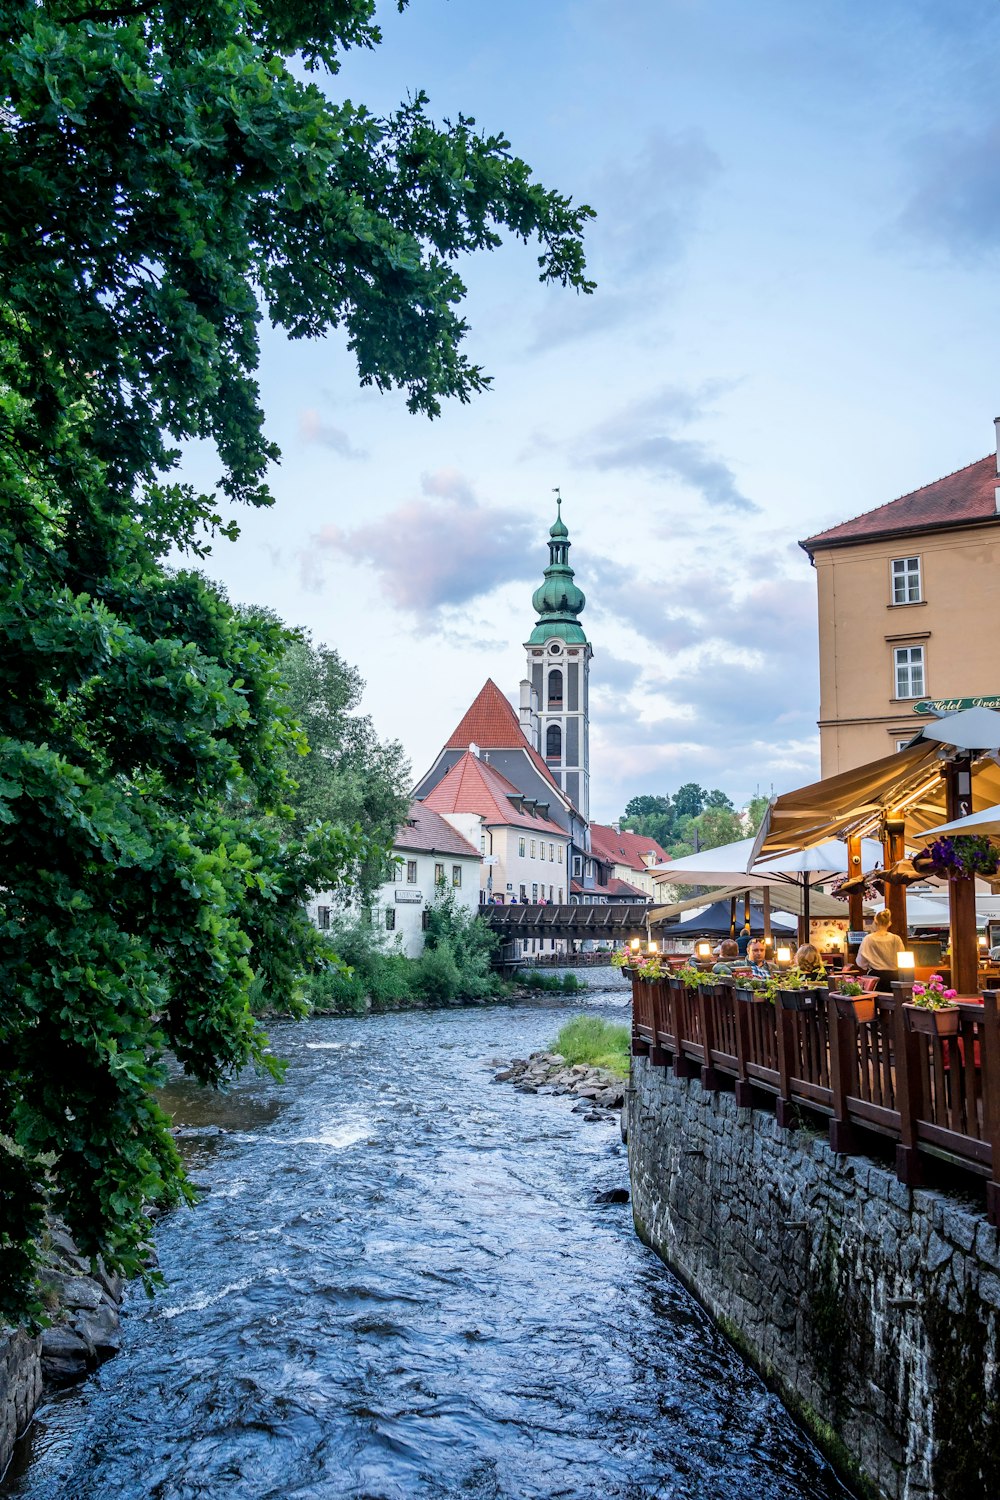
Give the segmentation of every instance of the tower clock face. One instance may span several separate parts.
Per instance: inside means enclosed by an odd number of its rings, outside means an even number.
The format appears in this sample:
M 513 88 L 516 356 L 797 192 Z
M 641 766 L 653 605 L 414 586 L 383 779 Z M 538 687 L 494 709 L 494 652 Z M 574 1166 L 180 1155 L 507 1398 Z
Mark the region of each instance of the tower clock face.
M 558 654 L 560 649 L 558 643 L 552 643 L 549 648 L 551 654 Z

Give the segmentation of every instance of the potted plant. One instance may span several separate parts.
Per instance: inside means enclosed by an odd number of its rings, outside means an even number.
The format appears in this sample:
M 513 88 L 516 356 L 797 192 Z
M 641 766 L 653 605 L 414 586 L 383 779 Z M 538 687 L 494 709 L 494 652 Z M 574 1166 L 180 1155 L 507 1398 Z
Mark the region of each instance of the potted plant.
M 853 1019 L 859 1023 L 869 1023 L 874 1020 L 876 1008 L 875 996 L 858 983 L 847 979 L 839 979 L 836 990 L 831 989 L 838 1014 L 848 1019 Z
M 909 1030 L 939 1036 L 949 1036 L 958 1034 L 959 1009 L 955 1001 L 957 991 L 945 988 L 942 975 L 932 974 L 926 982 L 915 981 L 912 988 L 912 1000 L 903 1004 L 904 1017 Z
M 818 996 L 822 993 L 823 986 L 817 982 L 820 976 L 813 974 L 806 974 L 794 967 L 777 977 L 777 992 L 779 1006 L 785 1010 L 800 1011 L 814 1010 Z
M 743 1003 L 773 1003 L 776 985 L 774 980 L 763 980 L 755 978 L 746 978 L 739 981 L 735 987 L 736 998 Z

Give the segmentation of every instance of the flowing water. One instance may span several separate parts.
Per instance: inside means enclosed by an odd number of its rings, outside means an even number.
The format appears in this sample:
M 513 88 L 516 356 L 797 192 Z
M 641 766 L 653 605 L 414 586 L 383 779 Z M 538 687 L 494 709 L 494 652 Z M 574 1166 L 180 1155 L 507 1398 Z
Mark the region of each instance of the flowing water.
M 780 1500 L 847 1496 L 818 1453 L 658 1259 L 635 1238 L 629 1207 L 596 1205 L 598 1192 L 627 1185 L 627 1164 L 616 1126 L 583 1122 L 565 1097 L 523 1095 L 492 1081 L 488 1060 L 526 1054 L 549 1043 L 564 1018 L 584 1007 L 622 1022 L 627 1018 L 624 986 L 559 1002 L 275 1026 L 275 1048 L 291 1061 L 284 1086 L 248 1075 L 221 1097 L 179 1081 L 167 1094 L 196 1180 L 207 1189 L 199 1206 L 162 1219 L 155 1234 L 167 1286 L 151 1303 L 139 1292 L 126 1302 L 123 1351 L 80 1388 L 44 1406 L 2 1494 L 40 1500 L 427 1500 L 448 1496 Z

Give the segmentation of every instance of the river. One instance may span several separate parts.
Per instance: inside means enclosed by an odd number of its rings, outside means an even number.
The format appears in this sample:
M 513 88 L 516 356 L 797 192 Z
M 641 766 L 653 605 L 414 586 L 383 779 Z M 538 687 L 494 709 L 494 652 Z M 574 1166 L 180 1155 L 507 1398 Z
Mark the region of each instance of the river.
M 123 1350 L 81 1387 L 44 1405 L 1 1494 L 48 1500 L 432 1500 L 438 1497 L 590 1497 L 594 1500 L 844 1500 L 848 1495 L 805 1436 L 633 1229 L 628 1206 L 598 1206 L 597 1193 L 627 1184 L 627 1163 L 617 1127 L 581 1121 L 566 1097 L 524 1095 L 492 1082 L 488 1059 L 525 1055 L 550 1043 L 563 1019 L 584 1007 L 622 1022 L 628 1015 L 623 984 L 584 999 L 274 1026 L 274 1048 L 291 1061 L 284 1086 L 248 1073 L 224 1095 L 211 1095 L 181 1080 L 167 1093 L 195 1179 L 207 1189 L 197 1209 L 174 1212 L 157 1225 L 156 1242 L 167 1285 L 151 1303 L 139 1292 L 127 1299 Z

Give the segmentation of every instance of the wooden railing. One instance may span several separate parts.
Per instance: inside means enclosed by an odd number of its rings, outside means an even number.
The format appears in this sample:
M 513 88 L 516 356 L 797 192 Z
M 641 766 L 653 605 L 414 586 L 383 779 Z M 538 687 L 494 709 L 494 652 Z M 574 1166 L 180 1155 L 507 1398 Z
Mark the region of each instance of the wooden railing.
M 895 1163 L 899 1180 L 914 1187 L 922 1182 L 928 1156 L 986 1178 L 987 1209 L 991 1222 L 1000 1225 L 1000 1015 L 997 992 L 984 993 L 982 1004 L 960 1003 L 957 1036 L 943 1037 L 910 1029 L 901 999 L 891 994 L 876 994 L 874 1018 L 860 1021 L 823 990 L 797 1011 L 738 991 L 730 979 L 691 988 L 675 977 L 647 981 L 633 974 L 632 1051 L 682 1078 L 700 1078 L 703 1088 L 716 1091 L 731 1079 L 739 1107 L 750 1107 L 771 1097 L 779 1125 L 790 1128 L 803 1108 L 827 1118 L 831 1147 L 840 1154 L 862 1151 L 865 1133 L 875 1133 L 896 1142 Z

